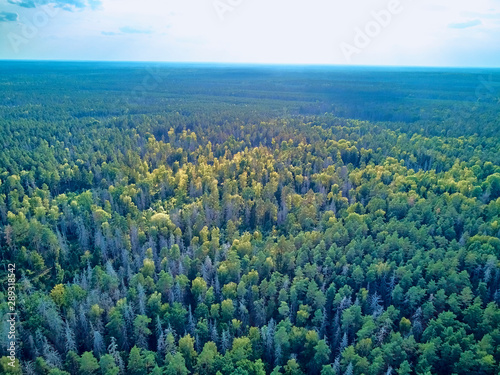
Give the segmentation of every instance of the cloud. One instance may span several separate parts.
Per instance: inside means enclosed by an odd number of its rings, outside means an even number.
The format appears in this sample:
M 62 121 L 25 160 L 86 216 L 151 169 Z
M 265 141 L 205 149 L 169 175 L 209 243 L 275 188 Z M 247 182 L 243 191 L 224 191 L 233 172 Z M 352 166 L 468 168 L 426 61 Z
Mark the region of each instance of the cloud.
M 51 5 L 55 7 L 70 11 L 76 10 L 77 9 L 81 10 L 87 8 L 94 9 L 98 8 L 101 4 L 101 0 L 6 0 L 11 4 L 26 8 L 34 8 L 38 6 L 47 5 Z
M 151 34 L 152 32 L 151 30 L 143 29 L 138 29 L 133 27 L 127 26 L 123 27 L 121 27 L 120 30 L 122 33 L 129 34 Z
M 150 34 L 154 33 L 151 30 L 147 29 L 142 29 L 129 26 L 125 26 L 120 28 L 120 32 L 106 31 L 102 31 L 101 34 L 107 36 L 115 36 L 127 34 Z
M 482 24 L 481 20 L 477 19 L 476 20 L 472 20 L 467 22 L 459 23 L 453 23 L 448 25 L 449 28 L 459 29 L 463 29 L 472 27 L 477 26 Z
M 33 8 L 36 6 L 35 1 L 27 0 L 7 0 L 8 2 L 8 3 L 20 6 L 26 8 Z
M 13 22 L 17 21 L 18 17 L 18 15 L 17 13 L 5 12 L 0 12 L 0 22 Z
M 500 19 L 500 13 L 490 13 L 470 12 L 464 12 L 460 15 L 462 15 L 465 17 L 474 17 L 486 19 Z

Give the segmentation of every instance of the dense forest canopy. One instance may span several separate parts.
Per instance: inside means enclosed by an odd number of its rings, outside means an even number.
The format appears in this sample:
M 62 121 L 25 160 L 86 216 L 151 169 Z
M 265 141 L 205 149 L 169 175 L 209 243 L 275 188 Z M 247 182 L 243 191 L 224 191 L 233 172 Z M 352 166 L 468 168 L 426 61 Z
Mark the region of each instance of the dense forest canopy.
M 297 375 L 302 374 L 500 374 L 500 70 L 489 70 L 180 65 L 176 64 L 1 62 L 0 69 L 0 206 L 1 316 L 7 315 L 7 264 L 16 264 L 17 366 L 9 366 L 6 318 L 0 325 L 0 372 L 8 374 L 169 374 Z

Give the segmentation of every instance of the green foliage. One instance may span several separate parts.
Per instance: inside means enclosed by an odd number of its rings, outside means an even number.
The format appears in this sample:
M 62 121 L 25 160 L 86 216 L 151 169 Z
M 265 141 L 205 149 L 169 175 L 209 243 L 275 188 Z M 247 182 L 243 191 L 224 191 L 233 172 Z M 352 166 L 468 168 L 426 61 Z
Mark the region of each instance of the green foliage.
M 16 375 L 20 375 L 22 374 L 21 367 L 19 362 L 20 361 L 16 359 L 14 362 L 9 358 L 5 356 L 0 358 L 0 369 L 2 370 L 2 374 Z
M 15 262 L 18 324 L 23 340 L 17 355 L 25 369 L 38 374 L 260 374 L 499 374 L 500 364 L 500 170 L 498 110 L 493 103 L 475 102 L 474 117 L 448 107 L 462 96 L 461 88 L 473 85 L 471 73 L 449 73 L 460 85 L 440 85 L 440 93 L 413 83 L 448 80 L 433 73 L 350 72 L 353 78 L 322 72 L 277 72 L 272 69 L 236 71 L 228 74 L 206 68 L 169 68 L 172 79 L 140 98 L 132 98 L 132 90 L 143 78 L 137 68 L 84 68 L 82 74 L 54 67 L 34 75 L 24 66 L 1 78 L 4 102 L 0 109 L 0 231 L 0 254 L 4 268 Z M 8 313 L 6 283 L 2 283 L 0 313 Z M 10 368 L 2 351 L 1 373 L 20 373 L 20 367 Z M 387 82 L 387 92 L 380 97 L 373 79 Z M 396 77 L 407 85 L 390 85 Z M 364 106 L 352 105 L 353 96 Z
M 142 373 L 143 373 L 145 365 L 144 357 L 143 356 L 140 349 L 136 346 L 135 346 L 130 350 L 130 354 L 128 359 L 127 372 L 128 373 L 132 375 L 138 375 Z
M 166 359 L 167 366 L 166 364 L 165 368 L 165 375 L 185 375 L 189 374 L 189 370 L 187 369 L 185 361 L 181 353 L 177 353 L 173 355 L 169 354 Z
M 86 352 L 82 354 L 80 361 L 80 373 L 83 375 L 88 375 L 95 374 L 99 367 L 98 363 L 92 352 Z

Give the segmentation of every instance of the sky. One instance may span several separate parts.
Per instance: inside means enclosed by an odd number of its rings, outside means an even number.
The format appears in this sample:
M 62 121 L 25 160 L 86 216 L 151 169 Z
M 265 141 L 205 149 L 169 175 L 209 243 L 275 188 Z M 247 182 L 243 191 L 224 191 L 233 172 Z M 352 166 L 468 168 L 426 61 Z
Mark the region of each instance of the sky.
M 134 61 L 199 62 L 283 64 L 433 66 L 464 67 L 500 67 L 500 0 L 257 0 L 0 0 L 0 59 Z

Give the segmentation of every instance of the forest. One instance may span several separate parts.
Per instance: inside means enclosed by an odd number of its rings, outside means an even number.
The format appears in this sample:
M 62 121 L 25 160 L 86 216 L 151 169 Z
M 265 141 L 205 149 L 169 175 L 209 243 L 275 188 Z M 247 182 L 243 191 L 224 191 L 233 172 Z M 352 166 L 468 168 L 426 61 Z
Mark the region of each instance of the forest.
M 270 375 L 367 375 L 500 374 L 500 70 L 341 67 L 257 66 L 122 63 L 0 62 L 0 94 L 0 374 L 57 375 Z M 16 358 L 11 366 L 8 313 L 15 304 Z M 10 274 L 8 265 L 15 265 L 15 298 L 9 298 Z

